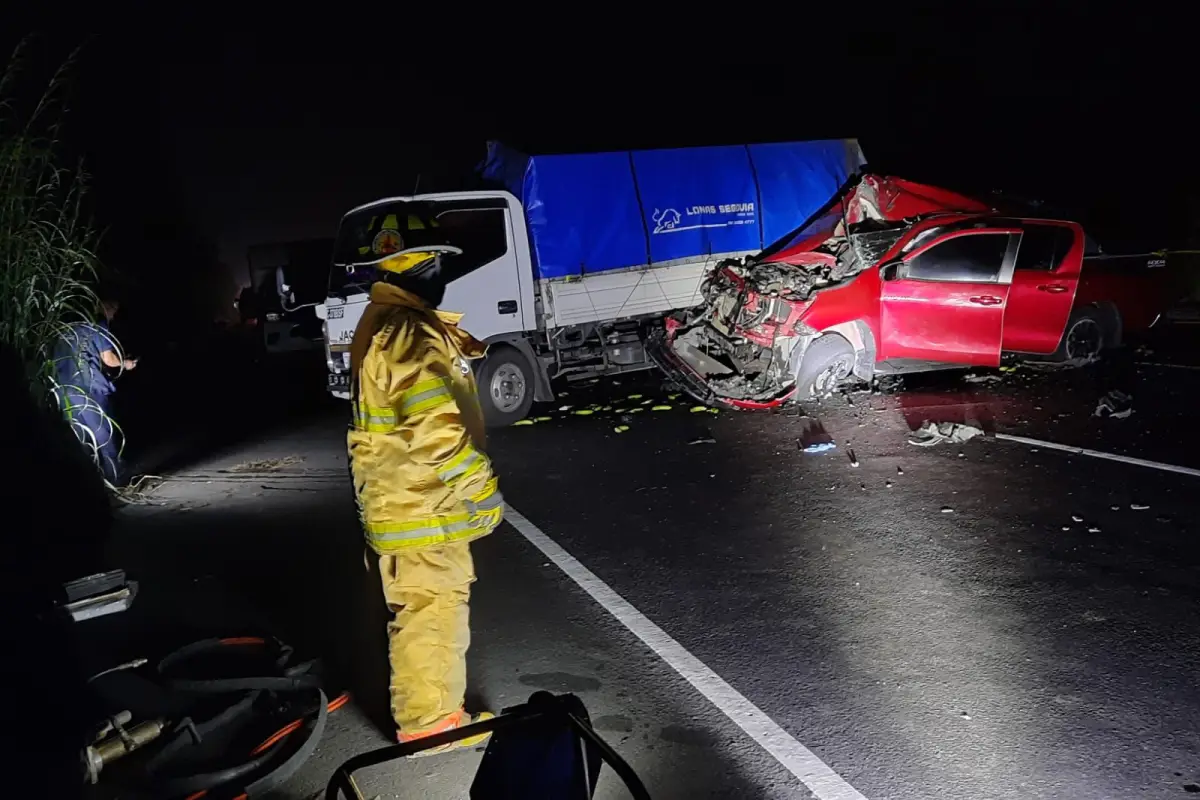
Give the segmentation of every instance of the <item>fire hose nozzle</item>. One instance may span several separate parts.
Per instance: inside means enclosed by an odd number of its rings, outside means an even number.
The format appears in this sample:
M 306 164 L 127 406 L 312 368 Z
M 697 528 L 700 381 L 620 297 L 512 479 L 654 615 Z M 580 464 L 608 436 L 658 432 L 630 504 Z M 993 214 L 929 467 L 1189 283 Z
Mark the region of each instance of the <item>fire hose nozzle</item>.
M 118 728 L 116 732 L 99 742 L 84 749 L 82 756 L 84 764 L 86 780 L 92 784 L 96 784 L 104 767 L 158 738 L 165 728 L 165 720 L 158 719 L 140 723 L 128 729 Z

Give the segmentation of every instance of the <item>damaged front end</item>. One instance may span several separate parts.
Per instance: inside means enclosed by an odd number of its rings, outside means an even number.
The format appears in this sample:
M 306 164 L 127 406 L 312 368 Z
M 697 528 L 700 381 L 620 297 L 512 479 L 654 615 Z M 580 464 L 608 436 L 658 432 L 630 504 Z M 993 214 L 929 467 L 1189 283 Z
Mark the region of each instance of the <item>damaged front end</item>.
M 767 268 L 748 259 L 720 262 L 700 285 L 704 304 L 668 317 L 658 352 L 660 365 L 679 378 L 692 395 L 704 402 L 742 408 L 771 408 L 787 400 L 793 381 L 792 352 L 803 349 L 818 334 L 800 322 L 811 290 L 807 276 L 796 270 Z
M 701 283 L 702 306 L 678 312 L 668 319 L 655 351 L 660 364 L 701 401 L 740 408 L 769 408 L 785 403 L 794 391 L 795 377 L 805 350 L 821 333 L 804 322 L 819 294 L 848 285 L 864 271 L 878 264 L 903 238 L 917 218 L 975 202 L 958 195 L 896 179 L 868 175 L 850 182 L 806 223 L 754 257 L 719 262 Z

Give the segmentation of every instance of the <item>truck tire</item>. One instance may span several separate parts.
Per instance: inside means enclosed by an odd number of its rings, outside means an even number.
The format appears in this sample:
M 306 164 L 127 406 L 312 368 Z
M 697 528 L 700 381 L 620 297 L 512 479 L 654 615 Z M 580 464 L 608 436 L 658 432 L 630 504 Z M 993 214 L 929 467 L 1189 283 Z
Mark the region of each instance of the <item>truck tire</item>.
M 795 400 L 800 401 L 818 400 L 830 396 L 836 389 L 839 383 L 851 375 L 855 362 L 855 353 L 853 345 L 845 338 L 837 334 L 825 334 L 812 343 L 804 353 L 797 371 Z
M 508 426 L 526 417 L 532 407 L 535 384 L 533 369 L 524 355 L 514 348 L 506 346 L 496 346 L 490 350 L 479 370 L 477 384 L 485 424 L 491 428 Z
M 1097 308 L 1087 307 L 1073 312 L 1068 321 L 1058 348 L 1053 357 L 1053 361 L 1089 363 L 1099 358 L 1111 336 L 1110 332 L 1106 329 L 1106 321 Z

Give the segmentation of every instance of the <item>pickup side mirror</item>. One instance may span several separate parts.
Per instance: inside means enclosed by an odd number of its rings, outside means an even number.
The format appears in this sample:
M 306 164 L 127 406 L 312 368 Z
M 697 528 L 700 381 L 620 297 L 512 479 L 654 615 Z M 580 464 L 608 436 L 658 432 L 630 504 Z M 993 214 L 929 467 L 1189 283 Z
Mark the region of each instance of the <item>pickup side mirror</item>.
M 899 275 L 900 269 L 903 265 L 904 261 L 891 261 L 880 266 L 880 276 L 882 281 L 888 281 L 895 280 Z

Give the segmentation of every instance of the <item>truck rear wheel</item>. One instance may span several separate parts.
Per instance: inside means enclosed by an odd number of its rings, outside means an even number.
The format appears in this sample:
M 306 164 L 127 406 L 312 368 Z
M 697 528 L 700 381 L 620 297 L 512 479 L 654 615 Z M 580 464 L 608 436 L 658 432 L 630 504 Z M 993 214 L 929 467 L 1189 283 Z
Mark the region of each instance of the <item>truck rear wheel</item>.
M 853 345 L 844 337 L 830 333 L 822 336 L 812 343 L 804 353 L 796 375 L 796 390 L 795 399 L 802 402 L 808 400 L 821 399 L 829 396 L 836 390 L 837 386 L 851 374 L 855 363 L 855 353 Z
M 534 390 L 534 376 L 532 368 L 522 353 L 512 347 L 498 346 L 490 351 L 479 371 L 477 384 L 485 423 L 489 427 L 501 427 L 510 425 L 526 417 L 532 406 Z

